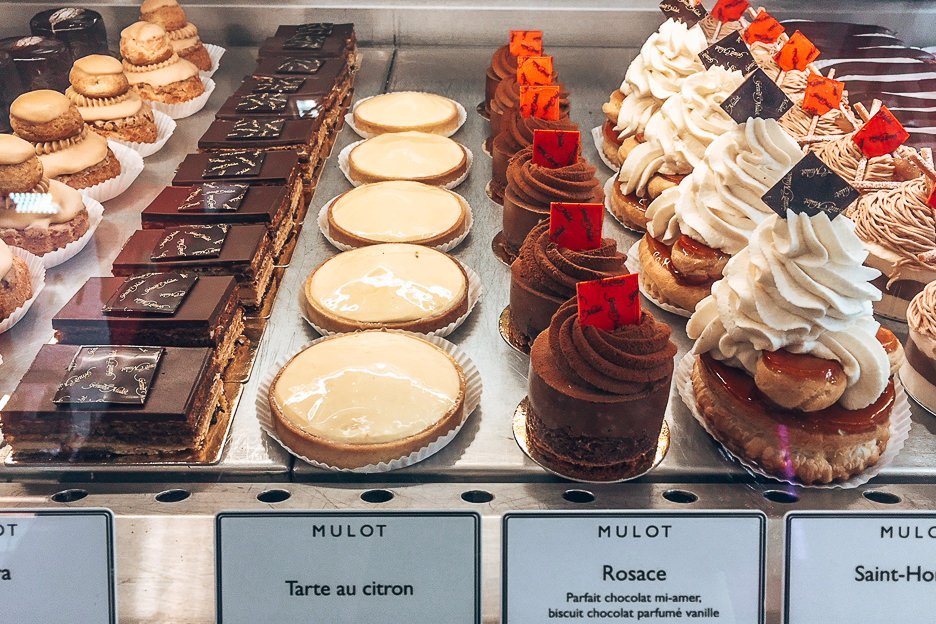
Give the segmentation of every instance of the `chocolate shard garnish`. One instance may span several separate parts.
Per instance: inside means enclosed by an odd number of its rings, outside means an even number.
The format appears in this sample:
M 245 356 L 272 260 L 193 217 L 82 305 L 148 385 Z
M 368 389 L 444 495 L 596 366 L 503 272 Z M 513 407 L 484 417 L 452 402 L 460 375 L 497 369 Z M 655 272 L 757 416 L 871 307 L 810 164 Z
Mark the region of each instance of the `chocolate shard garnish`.
M 288 77 L 262 76 L 256 78 L 256 83 L 252 90 L 253 93 L 295 93 L 302 87 L 307 78 L 299 77 Z
M 195 187 L 184 202 L 176 208 L 178 212 L 237 212 L 249 188 L 249 185 L 239 184 L 228 184 L 206 183 Z
M 203 178 L 223 178 L 252 177 L 260 174 L 266 153 L 258 151 L 239 150 L 215 154 L 210 157 L 203 173 Z
M 285 121 L 281 119 L 268 120 L 251 118 L 236 120 L 231 129 L 225 136 L 229 139 L 267 139 L 278 138 L 282 133 Z
M 318 72 L 322 66 L 322 61 L 318 59 L 307 59 L 290 57 L 285 59 L 277 66 L 277 73 L 294 74 L 314 74 Z
M 108 346 L 81 346 L 67 370 L 64 377 L 53 399 L 53 403 L 63 405 L 98 404 L 144 405 L 164 349 L 160 347 Z
M 297 32 L 296 34 L 286 39 L 283 44 L 283 49 L 288 50 L 321 50 L 325 43 L 325 36 L 308 32 Z
M 163 237 L 155 247 L 151 255 L 151 261 L 161 261 L 213 258 L 220 256 L 230 226 L 226 224 L 210 224 L 173 227 L 165 229 Z
M 637 273 L 592 281 L 576 283 L 576 292 L 579 324 L 584 327 L 594 327 L 607 331 L 613 331 L 626 325 L 639 323 L 642 315 L 639 294 Z
M 767 75 L 762 69 L 756 68 L 744 81 L 721 105 L 722 109 L 738 123 L 745 123 L 749 118 L 756 117 L 767 119 L 778 119 L 794 106 L 793 102 Z
M 692 27 L 707 16 L 707 11 L 701 3 L 694 0 L 664 0 L 658 5 L 666 18 L 684 22 L 687 26 Z
M 823 212 L 832 220 L 858 198 L 859 194 L 852 186 L 818 158 L 814 153 L 809 152 L 776 184 L 762 196 L 762 200 L 781 217 L 785 218 L 788 211 L 806 214 L 811 217 Z
M 757 68 L 757 64 L 747 45 L 744 41 L 741 33 L 737 31 L 719 40 L 698 55 L 701 62 L 706 69 L 716 65 L 731 70 L 738 71 L 746 75 Z
M 288 102 L 288 96 L 281 93 L 256 93 L 241 97 L 235 107 L 235 111 L 243 113 L 265 113 L 280 112 L 286 109 Z
M 558 246 L 577 251 L 596 249 L 601 246 L 604 204 L 595 203 L 574 203 L 552 202 L 550 207 L 549 232 L 550 240 Z
M 109 299 L 102 309 L 103 314 L 110 316 L 128 316 L 147 315 L 174 316 L 198 279 L 197 274 L 186 272 L 150 272 L 128 277 Z

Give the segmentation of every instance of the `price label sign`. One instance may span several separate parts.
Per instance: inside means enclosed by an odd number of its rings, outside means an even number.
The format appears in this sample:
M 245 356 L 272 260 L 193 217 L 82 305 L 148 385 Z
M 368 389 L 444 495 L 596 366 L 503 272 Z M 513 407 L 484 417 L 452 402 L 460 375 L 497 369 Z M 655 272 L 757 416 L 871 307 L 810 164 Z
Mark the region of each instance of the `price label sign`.
M 544 624 L 570 621 L 596 623 L 642 622 L 648 624 L 664 624 L 717 621 L 723 624 L 762 624 L 764 620 L 764 567 L 766 517 L 760 513 L 681 513 L 651 512 L 587 513 L 509 513 L 503 520 L 503 623 L 508 624 Z
M 936 513 L 877 514 L 789 513 L 785 520 L 786 572 L 784 622 L 788 624 L 814 624 L 818 622 L 899 622 L 903 624 L 931 624 L 936 610 Z
M 0 621 L 21 624 L 63 624 L 67 623 L 116 624 L 113 516 L 109 510 L 0 510 Z
M 268 513 L 220 513 L 216 519 L 217 623 L 222 624 L 255 624 L 259 622 L 327 622 L 331 624 L 384 624 L 388 622 L 431 622 L 441 624 L 480 624 L 480 517 L 477 513 L 407 512 L 394 513 L 342 512 L 272 512 Z

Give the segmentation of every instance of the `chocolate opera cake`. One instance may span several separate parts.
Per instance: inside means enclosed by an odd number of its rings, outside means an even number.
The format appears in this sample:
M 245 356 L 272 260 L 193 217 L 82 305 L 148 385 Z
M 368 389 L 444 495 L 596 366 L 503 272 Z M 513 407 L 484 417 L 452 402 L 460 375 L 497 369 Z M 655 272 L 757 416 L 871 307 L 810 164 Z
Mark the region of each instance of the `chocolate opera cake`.
M 306 57 L 342 59 L 349 63 L 355 50 L 356 40 L 352 24 L 314 23 L 316 24 L 288 25 L 280 26 L 274 35 L 266 39 L 260 46 L 259 55 L 261 59 L 271 56 L 293 55 Z
M 43 346 L 0 414 L 0 423 L 6 440 L 18 456 L 52 457 L 56 459 L 93 458 L 131 455 L 204 461 L 223 440 L 230 414 L 221 379 L 209 348 L 97 346 L 93 347 L 55 344 Z

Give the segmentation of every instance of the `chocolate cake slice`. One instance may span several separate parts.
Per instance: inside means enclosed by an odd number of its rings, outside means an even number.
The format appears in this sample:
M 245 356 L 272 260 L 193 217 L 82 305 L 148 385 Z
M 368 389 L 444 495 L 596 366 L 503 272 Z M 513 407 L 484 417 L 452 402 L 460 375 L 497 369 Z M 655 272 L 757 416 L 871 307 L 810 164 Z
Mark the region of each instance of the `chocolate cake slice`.
M 263 58 L 272 55 L 293 54 L 319 58 L 349 58 L 355 53 L 356 41 L 353 24 L 342 24 L 316 23 L 318 24 L 281 25 L 273 36 L 266 39 L 260 47 L 259 57 Z

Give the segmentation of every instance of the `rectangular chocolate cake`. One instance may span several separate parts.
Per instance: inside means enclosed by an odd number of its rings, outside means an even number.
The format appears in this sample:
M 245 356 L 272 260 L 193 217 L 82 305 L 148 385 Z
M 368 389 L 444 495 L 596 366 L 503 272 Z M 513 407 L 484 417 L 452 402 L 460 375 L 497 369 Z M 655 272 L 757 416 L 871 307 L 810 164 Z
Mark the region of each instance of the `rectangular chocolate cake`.
M 238 225 L 212 224 L 184 226 L 164 229 L 137 230 L 129 239 L 113 263 L 113 274 L 119 276 L 129 276 L 145 272 L 190 271 L 200 276 L 222 275 L 235 277 L 238 285 L 238 296 L 244 305 L 254 307 L 260 305 L 273 277 L 274 259 L 271 240 L 264 225 Z
M 43 346 L 0 414 L 0 424 L 5 438 L 17 456 L 50 456 L 61 460 L 129 455 L 204 461 L 222 442 L 231 416 L 211 348 L 101 346 L 95 347 L 56 344 Z
M 285 55 L 292 54 L 317 58 L 349 58 L 355 53 L 356 41 L 353 24 L 316 23 L 318 24 L 284 25 L 279 27 L 275 34 L 264 41 L 260 48 L 259 55 L 260 59 L 272 55 Z
M 207 183 L 190 186 L 170 186 L 163 189 L 141 214 L 143 228 L 150 229 L 184 225 L 222 223 L 234 224 L 243 223 L 264 223 L 272 230 L 279 229 L 285 218 L 292 210 L 288 188 L 284 186 L 256 186 L 234 183 Z
M 216 114 L 217 119 L 236 120 L 246 118 L 269 120 L 270 124 L 283 119 L 323 119 L 326 107 L 325 96 L 313 95 L 298 95 L 282 93 L 255 93 L 239 94 L 235 93 L 224 102 Z M 269 124 L 262 130 L 268 135 L 275 134 L 275 129 Z M 242 134 L 253 133 L 256 137 L 260 129 L 246 129 Z

